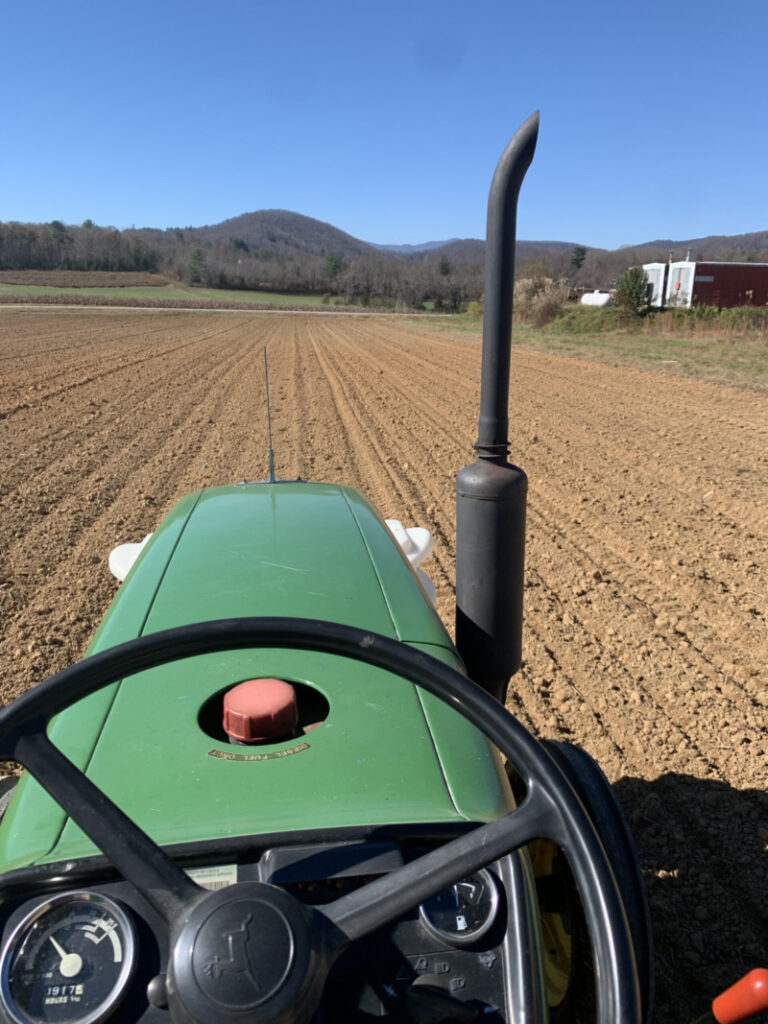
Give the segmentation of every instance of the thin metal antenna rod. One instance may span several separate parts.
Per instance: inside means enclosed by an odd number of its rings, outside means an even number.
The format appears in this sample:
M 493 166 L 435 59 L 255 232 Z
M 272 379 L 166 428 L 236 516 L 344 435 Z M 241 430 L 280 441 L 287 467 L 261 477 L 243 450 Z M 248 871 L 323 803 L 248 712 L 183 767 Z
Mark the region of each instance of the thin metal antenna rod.
M 267 353 L 265 347 L 264 352 L 264 367 L 265 373 L 266 395 L 267 420 L 268 432 L 268 483 L 276 483 L 274 467 L 274 455 L 272 445 L 271 416 L 270 405 Z

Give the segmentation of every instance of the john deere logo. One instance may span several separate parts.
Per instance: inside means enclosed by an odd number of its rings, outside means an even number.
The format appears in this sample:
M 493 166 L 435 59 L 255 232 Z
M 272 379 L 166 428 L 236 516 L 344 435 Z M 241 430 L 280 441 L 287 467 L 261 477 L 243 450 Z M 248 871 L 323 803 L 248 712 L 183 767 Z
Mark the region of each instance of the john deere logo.
M 220 906 L 207 917 L 199 929 L 193 945 L 192 967 L 198 986 L 210 1000 L 223 1006 L 242 1010 L 260 1005 L 274 996 L 286 980 L 294 958 L 294 941 L 288 920 L 278 908 L 254 898 L 239 898 Z
M 212 959 L 203 964 L 203 971 L 205 975 L 216 979 L 220 978 L 225 974 L 241 974 L 250 980 L 256 990 L 260 992 L 262 988 L 255 975 L 253 966 L 250 962 L 248 954 L 249 925 L 254 916 L 250 913 L 245 919 L 239 929 L 226 935 L 227 947 L 227 955 L 226 959 L 216 953 Z

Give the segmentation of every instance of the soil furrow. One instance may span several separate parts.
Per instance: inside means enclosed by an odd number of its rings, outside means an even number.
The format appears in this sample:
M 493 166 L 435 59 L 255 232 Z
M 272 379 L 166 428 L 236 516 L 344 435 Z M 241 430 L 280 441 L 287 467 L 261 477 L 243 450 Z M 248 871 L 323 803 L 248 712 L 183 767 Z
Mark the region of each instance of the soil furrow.
M 453 542 L 441 524 L 453 519 L 451 496 L 448 508 L 446 478 L 436 480 L 423 470 L 424 447 L 420 442 L 429 432 L 425 424 L 401 427 L 408 407 L 401 396 L 393 396 L 387 406 L 389 413 L 381 414 L 380 393 L 367 381 L 378 381 L 380 367 L 375 364 L 371 374 L 350 373 L 348 356 L 342 347 L 341 352 L 325 351 L 329 364 L 333 363 L 333 371 L 359 426 L 369 441 L 369 446 L 385 469 L 398 495 L 397 504 L 393 506 L 390 489 L 380 505 L 386 516 L 399 519 L 407 525 L 428 523 L 435 539 L 434 555 L 427 568 L 438 590 L 438 607 L 448 621 L 452 616 L 450 606 L 453 599 Z

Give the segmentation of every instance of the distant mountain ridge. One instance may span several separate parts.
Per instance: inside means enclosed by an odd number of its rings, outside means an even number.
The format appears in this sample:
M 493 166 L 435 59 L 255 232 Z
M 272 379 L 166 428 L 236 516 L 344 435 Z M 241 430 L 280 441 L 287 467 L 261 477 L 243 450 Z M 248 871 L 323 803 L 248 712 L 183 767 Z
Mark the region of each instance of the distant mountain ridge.
M 768 256 L 768 230 L 734 235 L 712 235 L 700 238 L 678 241 L 664 239 L 643 243 L 643 247 L 667 248 L 674 251 L 684 248 L 710 250 L 714 248 L 739 252 L 761 254 Z
M 480 265 L 484 262 L 485 240 L 472 238 L 452 238 L 415 243 L 389 244 L 362 241 L 329 224 L 301 214 L 283 210 L 263 210 L 241 215 L 215 225 L 192 229 L 203 236 L 223 240 L 234 236 L 242 239 L 252 250 L 271 249 L 284 254 L 294 249 L 320 256 L 334 251 L 345 261 L 369 257 L 379 253 L 406 260 L 419 260 L 444 257 L 455 264 Z M 747 259 L 768 261 L 768 230 L 730 236 L 712 235 L 683 240 L 657 239 L 613 250 L 587 246 L 580 242 L 555 240 L 539 241 L 521 239 L 517 241 L 516 263 L 519 271 L 524 272 L 527 264 L 541 271 L 550 266 L 552 276 L 573 276 L 578 284 L 586 276 L 597 281 L 596 275 L 615 277 L 631 264 L 669 258 L 684 259 L 690 249 L 691 259 L 730 260 Z M 583 271 L 577 272 L 570 262 L 575 248 L 583 246 L 588 252 Z
M 345 261 L 381 255 L 399 259 L 421 260 L 431 257 L 444 257 L 457 264 L 483 265 L 485 253 L 485 241 L 481 239 L 467 239 L 453 238 L 442 241 L 398 245 L 364 242 L 325 222 L 292 211 L 271 209 L 246 213 L 213 225 L 185 229 L 185 233 L 220 242 L 242 242 L 254 253 L 270 251 L 277 256 L 287 256 L 292 250 L 319 256 L 335 253 Z M 554 255 L 571 254 L 576 244 L 571 242 L 517 240 L 517 263 L 539 260 Z
M 454 242 L 460 241 L 456 238 L 440 241 L 433 241 L 417 244 L 391 244 L 369 243 L 375 248 L 379 250 L 403 253 L 407 254 L 411 253 L 429 251 L 442 248 Z
M 219 240 L 238 239 L 245 243 L 251 250 L 270 250 L 277 254 L 282 254 L 293 248 L 317 255 L 324 255 L 331 250 L 346 260 L 377 253 L 377 248 L 362 241 L 325 222 L 294 212 L 276 209 L 271 209 L 242 214 L 214 225 L 188 229 L 203 237 Z
M 0 270 L 60 270 L 160 272 L 175 280 L 212 287 L 342 296 L 346 301 L 367 304 L 390 302 L 416 308 L 458 309 L 483 297 L 485 243 L 482 239 L 456 238 L 398 245 L 365 242 L 328 223 L 289 210 L 267 209 L 242 214 L 216 224 L 194 227 L 119 229 L 98 226 L 91 221 L 69 226 L 57 220 L 42 224 L 0 223 Z M 734 236 L 713 235 L 681 241 L 661 239 L 613 250 L 590 247 L 573 241 L 517 241 L 516 272 L 517 278 L 565 280 L 571 288 L 609 288 L 631 265 L 689 257 L 693 260 L 768 262 L 768 229 Z

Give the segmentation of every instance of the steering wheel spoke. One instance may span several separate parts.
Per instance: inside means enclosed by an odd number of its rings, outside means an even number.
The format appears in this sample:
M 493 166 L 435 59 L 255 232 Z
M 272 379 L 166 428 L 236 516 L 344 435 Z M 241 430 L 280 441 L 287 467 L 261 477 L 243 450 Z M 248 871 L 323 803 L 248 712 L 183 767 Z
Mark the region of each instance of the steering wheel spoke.
M 92 840 L 168 921 L 170 936 L 168 991 L 173 1019 L 193 1024 L 241 1024 L 246 1008 L 253 1024 L 309 1021 L 320 998 L 330 963 L 347 944 L 392 920 L 459 879 L 537 837 L 553 839 L 564 850 L 583 900 L 597 966 L 599 1024 L 638 1023 L 641 1014 L 632 945 L 619 893 L 606 855 L 582 805 L 554 760 L 528 732 L 491 697 L 459 673 L 421 651 L 394 640 L 342 624 L 290 618 L 220 620 L 183 626 L 140 638 L 96 654 L 42 682 L 0 712 L 0 756 L 20 761 Z M 465 717 L 510 759 L 526 786 L 526 798 L 516 811 L 480 827 L 324 908 L 310 910 L 283 890 L 261 883 L 243 883 L 212 894 L 202 890 L 50 741 L 45 731 L 51 717 L 86 696 L 141 671 L 210 652 L 270 648 L 321 652 L 362 662 L 429 691 Z M 239 959 L 234 973 L 216 971 L 223 941 Z M 250 971 L 253 981 L 238 996 L 236 979 Z
M 396 919 L 411 908 L 504 855 L 527 844 L 534 838 L 547 837 L 554 838 L 559 832 L 557 814 L 546 793 L 537 786 L 533 786 L 522 805 L 505 816 L 478 827 L 402 867 L 323 907 L 323 912 L 349 941 L 353 941 Z

